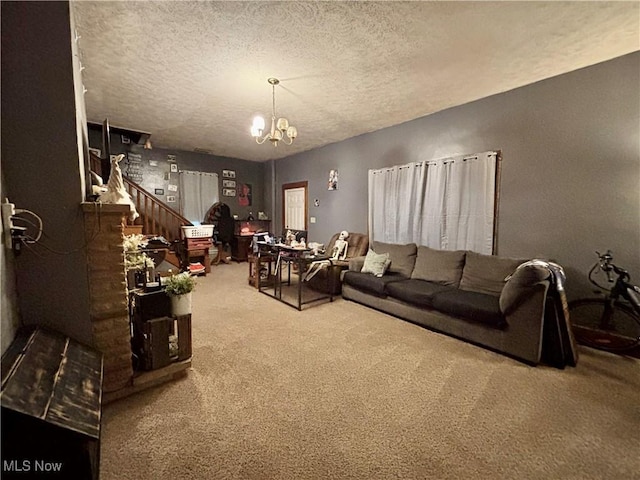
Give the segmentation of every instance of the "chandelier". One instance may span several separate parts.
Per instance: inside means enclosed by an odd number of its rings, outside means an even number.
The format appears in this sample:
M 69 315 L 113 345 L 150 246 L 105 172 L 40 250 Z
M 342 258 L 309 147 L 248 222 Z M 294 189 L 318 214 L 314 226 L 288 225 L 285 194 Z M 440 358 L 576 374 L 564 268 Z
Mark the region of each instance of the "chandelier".
M 278 78 L 268 78 L 268 83 L 272 85 L 272 108 L 271 127 L 269 131 L 263 135 L 265 127 L 265 121 L 263 117 L 259 116 L 255 116 L 251 129 L 251 134 L 259 145 L 268 140 L 276 147 L 281 141 L 290 146 L 297 136 L 297 131 L 296 127 L 289 125 L 289 121 L 283 117 L 276 119 L 275 86 L 279 84 Z

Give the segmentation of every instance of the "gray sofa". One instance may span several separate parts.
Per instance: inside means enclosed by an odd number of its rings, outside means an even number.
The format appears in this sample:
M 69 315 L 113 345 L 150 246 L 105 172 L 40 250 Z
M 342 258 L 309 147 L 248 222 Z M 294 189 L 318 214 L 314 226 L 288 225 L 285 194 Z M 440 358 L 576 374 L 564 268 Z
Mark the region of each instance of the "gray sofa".
M 532 365 L 538 364 L 544 356 L 544 348 L 556 348 L 558 342 L 545 342 L 544 326 L 547 298 L 551 280 L 549 270 L 535 265 L 522 265 L 527 259 L 505 258 L 466 251 L 443 251 L 413 244 L 398 245 L 373 242 L 372 250 L 378 254 L 388 253 L 390 262 L 387 271 L 380 277 L 361 272 L 366 257 L 358 257 L 350 260 L 349 269 L 343 274 L 342 298 L 360 303 L 431 329 L 510 356 Z

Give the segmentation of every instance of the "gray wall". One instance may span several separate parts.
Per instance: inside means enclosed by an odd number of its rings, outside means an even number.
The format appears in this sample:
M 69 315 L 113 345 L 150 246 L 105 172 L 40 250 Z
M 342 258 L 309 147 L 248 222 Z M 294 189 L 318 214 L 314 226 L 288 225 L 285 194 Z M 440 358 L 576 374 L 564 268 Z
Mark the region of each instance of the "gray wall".
M 80 205 L 85 193 L 84 147 L 87 141 L 78 122 L 83 122 L 84 108 L 79 102 L 81 98 L 74 87 L 78 82 L 78 65 L 74 62 L 69 4 L 65 2 L 2 2 L 2 93 L 2 157 L 3 193 L 16 207 L 30 210 L 42 217 L 45 235 L 39 243 L 64 254 L 56 254 L 39 246 L 34 247 L 37 253 L 27 250 L 14 258 L 18 307 L 24 323 L 51 326 L 81 341 L 91 342 L 91 326 L 89 318 L 89 292 L 86 255 L 84 249 L 84 223 Z M 3 278 L 12 279 L 11 264 L 7 262 L 2 264 Z M 16 300 L 6 298 L 3 291 L 3 312 L 12 306 L 4 304 Z M 3 319 L 2 334 L 12 336 Z
M 237 214 L 240 219 L 245 219 L 251 211 L 256 219 L 258 210 L 268 212 L 265 200 L 265 181 L 264 171 L 268 168 L 267 164 L 232 158 L 216 156 L 197 152 L 156 148 L 150 150 L 144 149 L 142 145 L 128 144 L 122 144 L 119 135 L 111 135 L 111 154 L 126 153 L 131 152 L 142 156 L 141 168 L 142 180 L 139 185 L 179 212 L 179 201 L 180 191 L 171 193 L 168 189 L 168 184 L 179 185 L 178 173 L 171 173 L 170 168 L 171 163 L 176 163 L 178 170 L 198 171 L 218 174 L 219 180 L 219 196 L 221 201 L 229 205 L 232 214 Z M 248 207 L 240 206 L 238 194 L 234 197 L 222 196 L 222 170 L 233 170 L 236 174 L 236 191 L 240 189 L 240 184 L 250 184 L 252 189 L 252 205 Z M 102 149 L 101 132 L 89 130 L 90 147 Z M 120 165 L 125 176 L 129 167 L 125 158 Z M 167 196 L 176 196 L 176 203 L 167 203 Z M 155 189 L 164 189 L 164 195 L 155 195 Z M 175 162 L 168 161 L 168 155 L 175 157 Z M 150 161 L 156 162 L 157 166 L 151 166 Z M 128 129 L 136 126 L 127 126 Z
M 506 256 L 523 257 L 544 256 L 560 262 L 567 270 L 570 296 L 585 288 L 584 277 L 594 260 L 594 250 L 612 249 L 617 262 L 629 269 L 635 279 L 640 281 L 640 93 L 640 54 L 639 52 L 424 117 L 410 122 L 276 161 L 276 225 L 280 226 L 281 188 L 282 183 L 309 180 L 309 215 L 317 217 L 317 223 L 309 225 L 309 240 L 325 242 L 340 229 L 367 232 L 367 169 L 447 156 L 499 149 L 503 155 L 497 254 Z M 338 191 L 327 191 L 328 172 L 334 168 L 340 170 Z M 320 207 L 313 207 L 313 198 L 319 198 Z

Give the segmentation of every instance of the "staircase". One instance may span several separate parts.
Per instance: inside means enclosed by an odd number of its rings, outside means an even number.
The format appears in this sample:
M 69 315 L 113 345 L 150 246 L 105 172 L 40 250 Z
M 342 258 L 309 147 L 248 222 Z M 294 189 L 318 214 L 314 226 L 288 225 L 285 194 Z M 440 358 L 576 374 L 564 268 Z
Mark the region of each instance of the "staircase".
M 181 240 L 181 226 L 191 226 L 192 223 L 169 206 L 163 202 L 159 200 L 149 192 L 124 176 L 122 177 L 126 188 L 140 216 L 136 220 L 132 225 L 142 225 L 142 234 L 149 235 L 157 235 L 163 237 L 172 244 L 177 240 Z M 97 172 L 101 172 L 101 159 L 91 151 L 90 154 L 90 163 L 92 171 Z

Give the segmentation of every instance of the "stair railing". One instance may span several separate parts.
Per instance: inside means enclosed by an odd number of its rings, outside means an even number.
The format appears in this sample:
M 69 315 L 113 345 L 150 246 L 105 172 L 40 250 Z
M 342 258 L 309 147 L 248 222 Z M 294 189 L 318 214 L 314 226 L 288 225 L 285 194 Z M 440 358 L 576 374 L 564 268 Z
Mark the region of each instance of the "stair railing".
M 181 239 L 181 227 L 193 225 L 190 221 L 181 215 L 168 205 L 158 199 L 152 194 L 123 175 L 123 180 L 126 188 L 140 216 L 134 223 L 142 226 L 142 233 L 152 235 L 160 235 L 170 242 Z M 92 172 L 100 172 L 100 158 L 91 151 L 90 156 Z

